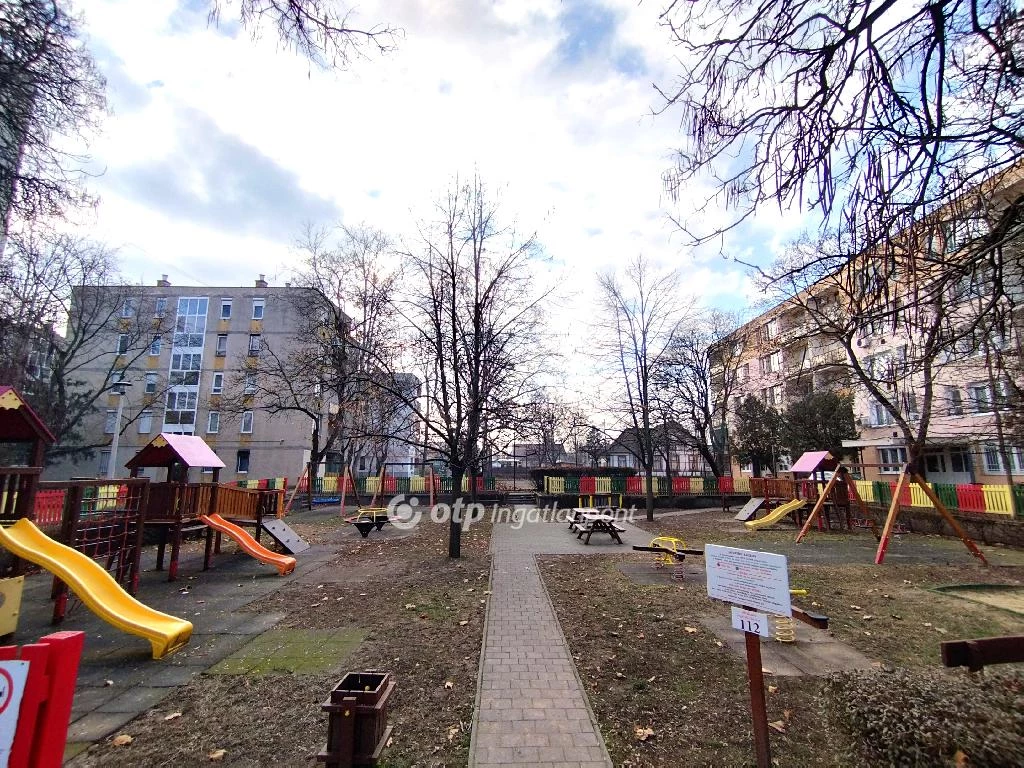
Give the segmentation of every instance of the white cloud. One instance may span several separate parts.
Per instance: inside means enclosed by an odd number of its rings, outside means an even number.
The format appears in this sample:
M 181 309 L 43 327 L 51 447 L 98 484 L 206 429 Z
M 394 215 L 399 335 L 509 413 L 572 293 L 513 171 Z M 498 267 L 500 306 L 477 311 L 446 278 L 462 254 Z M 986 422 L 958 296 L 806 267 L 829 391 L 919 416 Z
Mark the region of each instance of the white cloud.
M 606 0 L 604 5 L 565 0 L 476 0 L 369 2 L 358 5 L 355 21 L 364 25 L 385 22 L 405 29 L 395 54 L 356 61 L 347 72 L 320 71 L 278 45 L 271 30 L 256 39 L 227 17 L 220 28 L 208 27 L 202 2 L 179 7 L 173 0 L 78 0 L 99 61 L 109 76 L 113 111 L 91 151 L 104 174 L 94 182 L 103 200 L 92 223 L 98 237 L 123 246 L 127 274 L 151 280 L 166 271 L 175 283 L 247 283 L 258 273 L 281 274 L 297 231 L 296 212 L 305 206 L 310 217 L 321 218 L 336 210 L 346 223 L 365 221 L 397 234 L 408 231 L 453 174 L 479 172 L 501 194 L 506 213 L 537 233 L 573 293 L 557 312 L 585 325 L 596 273 L 640 252 L 659 264 L 678 266 L 686 273 L 685 286 L 705 303 L 734 306 L 748 291 L 743 271 L 713 251 L 692 255 L 669 222 L 661 175 L 680 140 L 675 117 L 650 114 L 660 104 L 651 83 L 669 82 L 673 50 L 657 23 L 658 7 L 629 0 Z M 729 244 L 739 250 L 778 246 L 777 232 L 793 230 L 793 221 L 774 216 Z M 224 204 L 226 177 L 236 186 L 232 205 Z M 723 212 L 707 211 L 706 221 L 725 219 Z

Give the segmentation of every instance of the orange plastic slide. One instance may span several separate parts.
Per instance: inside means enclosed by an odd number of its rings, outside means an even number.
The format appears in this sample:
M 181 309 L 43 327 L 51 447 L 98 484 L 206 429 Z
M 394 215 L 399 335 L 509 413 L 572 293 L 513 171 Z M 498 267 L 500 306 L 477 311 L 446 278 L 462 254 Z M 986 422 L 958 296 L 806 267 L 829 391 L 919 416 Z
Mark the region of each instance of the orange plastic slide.
M 235 540 L 246 553 L 266 564 L 274 565 L 282 576 L 291 573 L 297 565 L 294 557 L 277 554 L 259 544 L 250 534 L 240 527 L 224 519 L 219 514 L 201 515 L 202 522 L 215 530 L 226 534 Z

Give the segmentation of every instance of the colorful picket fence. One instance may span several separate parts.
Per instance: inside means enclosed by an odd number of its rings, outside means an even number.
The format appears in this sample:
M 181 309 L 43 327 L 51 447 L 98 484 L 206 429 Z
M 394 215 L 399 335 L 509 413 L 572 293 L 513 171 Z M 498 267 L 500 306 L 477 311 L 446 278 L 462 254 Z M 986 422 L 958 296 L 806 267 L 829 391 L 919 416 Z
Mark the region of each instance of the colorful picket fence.
M 801 493 L 801 483 L 784 478 L 739 478 L 706 476 L 702 477 L 653 477 L 654 496 L 746 494 L 776 498 L 794 498 Z M 929 487 L 947 508 L 966 512 L 1013 516 L 1015 506 L 1024 516 L 1024 485 L 958 484 L 927 483 Z M 544 493 L 550 495 L 595 495 L 613 493 L 640 496 L 646 494 L 647 486 L 646 479 L 640 476 L 612 477 L 569 476 L 569 477 L 544 477 Z M 857 491 L 863 501 L 881 505 L 890 505 L 897 482 L 854 480 Z M 907 507 L 934 508 L 933 502 L 919 485 L 909 483 L 902 490 L 900 504 Z
M 429 488 L 428 478 L 423 476 L 400 477 L 387 476 L 383 477 L 383 495 L 389 495 L 427 492 Z M 345 493 L 352 493 L 357 489 L 359 493 L 372 494 L 381 493 L 381 478 L 377 476 L 356 477 L 354 487 L 351 477 L 345 479 Z M 341 477 L 335 473 L 313 478 L 313 494 L 323 496 L 341 494 Z M 434 475 L 432 479 L 435 493 L 451 493 L 453 478 Z M 496 482 L 495 477 L 477 477 L 476 482 L 477 491 L 486 491 L 495 490 Z M 304 477 L 299 485 L 299 493 L 308 493 L 310 484 Z M 464 477 L 462 483 L 462 491 L 466 493 L 469 489 L 469 477 Z M 270 486 L 273 487 L 286 487 L 287 479 L 283 477 L 286 486 Z

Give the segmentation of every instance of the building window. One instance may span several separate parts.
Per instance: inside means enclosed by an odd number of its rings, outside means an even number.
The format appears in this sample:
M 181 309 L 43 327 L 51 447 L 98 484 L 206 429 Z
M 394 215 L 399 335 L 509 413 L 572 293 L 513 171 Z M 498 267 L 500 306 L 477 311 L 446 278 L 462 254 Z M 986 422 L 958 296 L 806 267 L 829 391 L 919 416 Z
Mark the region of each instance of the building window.
M 211 394 L 221 394 L 223 390 L 224 373 L 220 372 L 214 372 L 211 390 Z
M 168 393 L 164 421 L 166 425 L 193 425 L 195 421 L 195 413 L 197 406 L 197 393 L 193 391 L 172 391 Z
M 906 448 L 900 447 L 892 447 L 890 448 L 879 448 L 878 452 L 880 467 L 880 473 L 885 474 L 896 474 L 900 472 L 907 459 Z
M 998 445 L 984 445 L 985 466 L 986 472 L 990 474 L 1004 472 L 1003 456 Z M 1008 447 L 1006 451 L 1012 472 L 1020 472 L 1024 471 L 1024 449 L 1017 447 Z
M 151 337 L 151 342 L 149 346 L 149 356 L 158 356 L 161 354 L 162 342 L 162 335 L 156 334 Z
M 109 468 L 111 453 L 109 450 L 103 450 L 99 452 L 99 459 L 97 471 L 98 476 L 102 477 L 106 476 Z
M 875 402 L 871 404 L 871 412 L 872 426 L 888 426 L 894 424 L 895 420 L 887 407 L 881 403 Z
M 145 373 L 145 385 L 144 394 L 153 394 L 156 392 L 157 380 L 157 374 L 153 373 Z
M 260 352 L 262 342 L 260 334 L 249 334 L 249 341 L 248 352 L 249 356 L 258 356 Z
M 160 297 L 156 299 L 154 316 L 157 318 L 162 318 L 166 315 L 167 297 Z
M 114 434 L 116 427 L 116 410 L 107 410 L 106 414 L 104 430 L 104 434 Z
M 223 320 L 227 320 L 231 318 L 232 306 L 232 300 L 227 298 L 221 299 L 221 309 L 220 318 Z
M 169 375 L 169 386 L 198 386 L 202 362 L 202 353 L 173 353 Z
M 138 420 L 138 434 L 149 434 L 152 429 L 152 420 L 153 412 L 150 410 L 146 410 L 141 413 Z
M 218 334 L 216 338 L 216 345 L 215 356 L 226 356 L 227 342 L 228 337 L 227 334 Z
M 252 320 L 262 320 L 264 316 L 265 299 L 261 298 L 254 298 L 252 301 Z
M 762 332 L 764 341 L 770 341 L 774 339 L 778 336 L 778 319 L 772 319 L 763 326 Z
M 253 431 L 253 411 L 244 411 L 242 415 L 240 432 L 243 434 L 251 434 Z
M 765 356 L 760 359 L 762 373 L 769 373 L 778 372 L 781 368 L 781 352 L 775 352 L 766 356 Z
M 988 384 L 976 384 L 969 386 L 968 390 L 971 400 L 972 407 L 975 413 L 986 413 L 992 411 L 992 403 L 991 390 Z
M 176 349 L 185 348 L 201 350 L 203 345 L 207 318 L 208 301 L 207 297 L 180 297 L 178 301 L 173 341 L 173 345 Z
M 250 450 L 238 450 L 236 453 L 236 473 L 248 473 L 250 465 Z
M 133 299 L 129 299 L 125 298 L 123 302 L 121 310 L 121 317 L 126 319 L 134 316 L 135 312 L 135 303 Z
M 209 411 L 208 417 L 207 434 L 215 434 L 219 432 L 219 412 L 215 411 Z
M 118 334 L 117 348 L 116 351 L 118 355 L 125 355 L 128 351 L 130 342 L 128 334 Z
M 256 377 L 254 373 L 246 372 L 244 378 L 243 394 L 252 394 L 256 392 Z
M 947 389 L 949 404 L 948 415 L 953 416 L 958 416 L 963 415 L 964 411 L 963 404 L 963 398 L 961 390 L 955 387 L 951 387 Z
M 753 466 L 752 462 L 748 462 L 740 465 L 740 469 L 741 473 L 746 474 L 753 474 Z
M 736 375 L 736 382 L 743 382 L 749 379 L 749 364 L 745 363 L 737 368 Z

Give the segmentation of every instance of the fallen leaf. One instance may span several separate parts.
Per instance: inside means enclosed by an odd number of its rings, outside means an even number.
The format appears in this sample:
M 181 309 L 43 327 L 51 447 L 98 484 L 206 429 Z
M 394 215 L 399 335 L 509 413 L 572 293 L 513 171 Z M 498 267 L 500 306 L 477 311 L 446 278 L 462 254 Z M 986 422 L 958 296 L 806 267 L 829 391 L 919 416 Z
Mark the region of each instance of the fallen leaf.
M 417 607 L 416 605 L 411 603 L 407 603 L 406 605 L 405 603 L 405 609 L 409 610 L 413 610 Z
M 695 633 L 699 630 L 697 628 L 689 626 L 685 626 L 684 629 L 687 633 Z
M 969 768 L 970 765 L 970 761 L 967 755 L 961 750 L 957 750 L 954 755 L 954 762 L 955 768 Z
M 227 753 L 227 749 L 218 749 L 211 751 L 208 755 L 209 760 L 214 761 L 222 761 Z
M 461 626 L 465 626 L 469 624 L 468 620 L 463 620 L 459 622 L 460 627 Z
M 168 721 L 173 720 L 177 718 L 182 717 L 183 712 L 174 712 L 164 717 L 164 721 Z
M 444 688 L 447 689 L 451 689 L 454 687 L 454 683 L 451 681 L 446 681 L 444 684 Z
M 109 679 L 104 681 L 104 685 L 105 687 L 109 687 L 114 685 L 114 681 Z
M 861 606 L 857 605 L 850 605 L 850 608 L 853 610 L 862 610 Z
M 133 736 L 126 734 L 120 734 L 113 739 L 112 742 L 113 745 L 118 747 L 127 745 L 133 742 Z
M 767 689 L 769 694 L 773 694 L 774 693 L 778 690 L 777 686 L 771 685 L 769 685 Z
M 768 724 L 770 728 L 781 734 L 785 734 L 787 732 L 786 730 L 784 721 L 780 720 L 779 721 L 775 721 Z
M 643 727 L 635 726 L 635 735 L 638 740 L 644 742 L 653 737 L 655 733 L 653 729 L 649 727 Z
M 616 672 L 614 676 L 618 679 L 625 679 L 625 675 L 624 674 L 620 672 Z
M 715 640 L 715 645 L 720 648 L 723 647 L 723 643 L 721 641 L 717 640 Z
M 454 740 L 456 736 L 458 736 L 461 730 L 459 726 L 451 726 L 448 730 L 448 739 L 450 742 Z
M 874 618 L 873 615 L 867 614 L 862 615 L 862 620 L 871 620 Z

